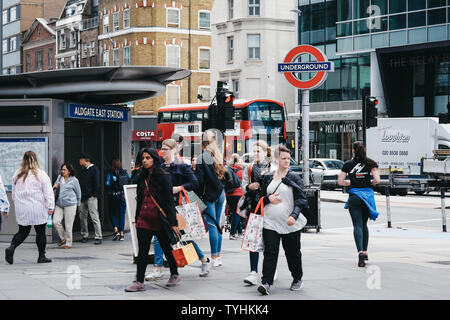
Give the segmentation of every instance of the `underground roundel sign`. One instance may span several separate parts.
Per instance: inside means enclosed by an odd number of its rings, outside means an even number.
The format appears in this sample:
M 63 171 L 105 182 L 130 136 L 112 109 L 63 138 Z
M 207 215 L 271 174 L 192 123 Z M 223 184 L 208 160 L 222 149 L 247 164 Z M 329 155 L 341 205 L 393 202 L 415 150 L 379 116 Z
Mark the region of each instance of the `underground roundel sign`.
M 304 90 L 317 88 L 326 80 L 328 72 L 334 72 L 334 63 L 327 60 L 327 58 L 321 50 L 315 47 L 308 45 L 300 45 L 289 52 L 285 58 L 284 62 L 278 64 L 278 71 L 283 72 L 287 80 L 294 86 Z M 301 72 L 316 73 L 313 78 L 305 81 L 299 79 L 293 74 Z M 298 56 L 309 53 L 316 61 L 310 62 L 295 62 Z

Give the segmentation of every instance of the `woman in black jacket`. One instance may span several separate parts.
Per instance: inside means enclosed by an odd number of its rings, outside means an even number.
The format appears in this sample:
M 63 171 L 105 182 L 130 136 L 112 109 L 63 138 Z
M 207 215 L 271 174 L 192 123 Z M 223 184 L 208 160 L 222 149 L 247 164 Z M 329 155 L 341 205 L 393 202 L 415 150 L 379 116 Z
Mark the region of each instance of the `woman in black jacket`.
M 137 261 L 137 273 L 136 280 L 124 290 L 128 292 L 145 291 L 145 287 L 144 282 L 145 272 L 148 262 L 148 254 L 150 247 L 152 236 L 157 236 L 164 253 L 168 260 L 170 267 L 171 276 L 166 286 L 176 286 L 179 282 L 179 277 L 177 269 L 177 265 L 173 256 L 171 244 L 177 243 L 175 234 L 179 232 L 172 192 L 172 184 L 169 174 L 161 168 L 160 158 L 155 149 L 144 149 L 142 153 L 142 171 L 138 177 L 137 186 L 136 226 L 139 249 Z
M 303 190 L 303 186 L 300 176 L 289 171 L 290 159 L 290 150 L 281 145 L 275 155 L 278 161 L 278 168 L 275 173 L 263 176 L 260 183 L 262 194 L 264 198 L 264 221 L 263 230 L 264 252 L 263 271 L 262 284 L 258 287 L 258 291 L 264 295 L 268 295 L 270 287 L 273 283 L 279 252 L 280 239 L 281 239 L 290 271 L 293 278 L 290 290 L 300 290 L 302 286 L 301 280 L 303 275 L 301 258 L 300 243 L 300 235 L 301 229 L 306 225 L 306 219 L 300 212 L 308 208 L 308 204 L 306 195 Z

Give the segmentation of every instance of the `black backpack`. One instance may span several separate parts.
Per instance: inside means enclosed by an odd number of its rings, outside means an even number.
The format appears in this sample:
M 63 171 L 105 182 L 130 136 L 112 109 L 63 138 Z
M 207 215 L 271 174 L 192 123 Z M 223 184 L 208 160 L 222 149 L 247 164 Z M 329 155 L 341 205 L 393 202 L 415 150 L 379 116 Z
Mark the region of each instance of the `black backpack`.
M 128 175 L 126 170 L 116 170 L 115 173 L 117 180 L 116 182 L 117 186 L 120 190 L 121 191 L 123 191 L 123 186 L 131 184 L 130 183 L 130 179 Z
M 234 170 L 233 168 L 227 167 L 227 172 L 225 176 L 226 178 L 225 189 L 226 193 L 230 193 L 234 192 L 235 189 L 240 188 L 242 183 L 241 181 Z

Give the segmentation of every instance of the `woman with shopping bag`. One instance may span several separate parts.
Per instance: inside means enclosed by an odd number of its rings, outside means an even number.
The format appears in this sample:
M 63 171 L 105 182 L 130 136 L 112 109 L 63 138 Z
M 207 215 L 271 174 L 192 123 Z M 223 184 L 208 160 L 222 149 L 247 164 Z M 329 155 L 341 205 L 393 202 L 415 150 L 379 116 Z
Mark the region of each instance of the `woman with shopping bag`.
M 275 156 L 278 161 L 278 168 L 275 173 L 263 176 L 261 182 L 261 189 L 263 197 L 264 207 L 264 218 L 262 234 L 264 249 L 263 272 L 261 284 L 258 288 L 258 292 L 264 295 L 268 295 L 273 282 L 279 253 L 280 240 L 281 240 L 286 257 L 289 269 L 293 278 L 290 290 L 300 290 L 302 286 L 302 276 L 303 276 L 300 246 L 300 236 L 301 230 L 306 224 L 306 219 L 300 212 L 308 208 L 307 198 L 299 175 L 289 171 L 291 152 L 285 147 L 281 145 L 275 153 Z
M 135 219 L 139 249 L 137 260 L 137 271 L 136 280 L 124 291 L 129 292 L 145 291 L 144 281 L 151 241 L 154 235 L 158 236 L 162 249 L 167 258 L 170 268 L 171 276 L 166 286 L 172 287 L 177 285 L 180 280 L 177 265 L 172 253 L 172 244 L 176 244 L 178 240 L 176 235 L 179 234 L 178 225 L 173 197 L 173 189 L 170 175 L 161 168 L 160 158 L 156 150 L 147 148 L 142 151 L 142 165 L 143 169 L 138 178 L 137 185 L 137 196 L 136 215 Z
M 167 139 L 163 141 L 161 149 L 162 158 L 164 162 L 161 167 L 170 174 L 173 187 L 173 193 L 174 201 L 180 206 L 184 205 L 182 200 L 183 196 L 189 202 L 186 191 L 190 191 L 196 189 L 198 186 L 198 181 L 194 173 L 188 164 L 182 163 L 175 160 L 178 149 L 178 143 L 173 139 Z M 163 252 L 159 244 L 158 238 L 154 237 L 155 259 L 155 270 L 145 278 L 147 281 L 161 279 L 163 275 Z M 200 277 L 204 277 L 208 275 L 210 266 L 209 260 L 203 253 L 195 242 L 189 239 L 186 243 L 192 243 L 198 256 L 202 263 Z M 197 214 L 201 215 L 200 210 Z

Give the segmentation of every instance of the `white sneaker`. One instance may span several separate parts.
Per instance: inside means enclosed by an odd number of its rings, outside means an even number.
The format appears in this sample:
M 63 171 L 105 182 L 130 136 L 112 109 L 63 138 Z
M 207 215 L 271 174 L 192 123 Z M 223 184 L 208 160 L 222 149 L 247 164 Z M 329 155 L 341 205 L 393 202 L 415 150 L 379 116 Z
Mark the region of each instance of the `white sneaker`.
M 145 278 L 146 281 L 152 281 L 160 279 L 164 278 L 163 277 L 163 269 L 159 270 L 155 268 L 152 273 L 147 275 Z
M 258 284 L 258 274 L 254 271 L 253 271 L 243 280 L 245 284 L 254 285 Z
M 211 260 L 213 260 L 213 267 L 217 267 L 222 266 L 222 259 L 223 258 L 219 257 Z
M 208 276 L 211 265 L 211 262 L 208 258 L 207 262 L 202 262 L 201 267 L 201 271 L 199 275 L 200 277 L 204 277 Z

